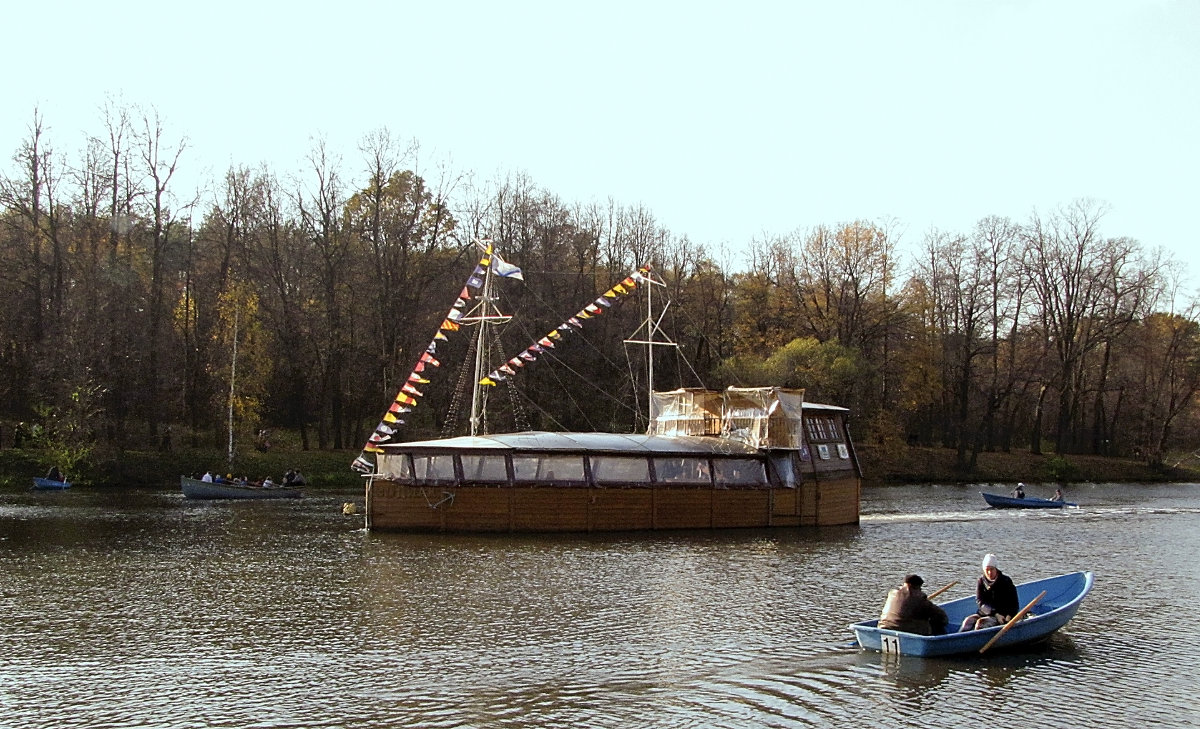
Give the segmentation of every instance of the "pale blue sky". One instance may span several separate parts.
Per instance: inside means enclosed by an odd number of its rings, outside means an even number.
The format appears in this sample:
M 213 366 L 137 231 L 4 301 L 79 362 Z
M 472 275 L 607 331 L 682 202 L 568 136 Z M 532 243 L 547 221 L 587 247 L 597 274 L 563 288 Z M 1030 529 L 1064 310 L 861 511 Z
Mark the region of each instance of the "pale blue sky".
M 858 219 L 897 221 L 905 244 L 916 245 L 930 227 L 967 232 L 980 217 L 996 214 L 1022 221 L 1083 197 L 1109 204 L 1101 231 L 1165 249 L 1186 265 L 1190 280 L 1200 274 L 1197 171 L 1200 163 L 1200 2 L 1160 0 L 1041 2 L 651 2 L 343 2 L 73 3 L 51 0 L 6 8 L 3 45 L 5 111 L 0 117 L 0 157 L 6 171 L 38 105 L 55 148 L 76 157 L 86 135 L 104 132 L 100 108 L 108 96 L 158 109 L 169 139 L 189 138 L 182 175 L 219 174 L 231 164 L 267 164 L 282 175 L 298 170 L 316 135 L 340 152 L 348 173 L 361 169 L 356 145 L 364 134 L 386 126 L 397 138 L 417 140 L 430 175 L 438 162 L 485 177 L 519 171 L 569 202 L 611 199 L 645 206 L 670 230 L 700 243 L 726 243 L 736 253 L 752 238 Z

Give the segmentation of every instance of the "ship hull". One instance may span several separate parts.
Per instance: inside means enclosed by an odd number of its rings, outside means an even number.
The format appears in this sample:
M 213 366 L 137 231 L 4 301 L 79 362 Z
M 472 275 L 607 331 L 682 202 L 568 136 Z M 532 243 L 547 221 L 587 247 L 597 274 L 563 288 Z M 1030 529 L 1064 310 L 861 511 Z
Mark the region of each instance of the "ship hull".
M 860 479 L 853 477 L 799 484 L 796 488 L 773 487 L 744 489 L 647 487 L 637 486 L 618 488 L 536 486 L 504 487 L 457 486 L 453 487 L 425 486 L 375 480 L 367 490 L 369 527 L 378 530 L 452 532 L 595 532 L 827 526 L 859 523 Z

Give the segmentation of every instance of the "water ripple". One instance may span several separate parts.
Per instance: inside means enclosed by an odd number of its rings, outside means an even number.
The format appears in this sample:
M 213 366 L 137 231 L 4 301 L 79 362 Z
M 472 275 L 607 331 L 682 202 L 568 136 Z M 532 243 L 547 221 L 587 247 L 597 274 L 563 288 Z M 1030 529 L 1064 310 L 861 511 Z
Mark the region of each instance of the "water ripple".
M 1111 486 L 1078 488 L 1081 509 L 1043 514 L 976 508 L 970 488 L 907 487 L 865 492 L 862 525 L 804 531 L 529 537 L 368 534 L 339 513 L 344 494 L 292 503 L 199 505 L 156 491 L 116 497 L 82 493 L 56 500 L 0 495 L 0 726 L 41 727 L 583 727 L 958 727 L 978 724 L 980 706 L 1004 705 L 1006 722 L 1024 727 L 1200 724 L 1191 684 L 1200 662 L 1189 648 L 1200 635 L 1189 616 L 1200 597 L 1200 490 Z M 930 584 L 960 581 L 948 597 L 968 596 L 981 553 L 997 551 L 1010 575 L 1033 578 L 1082 567 L 1096 570 L 1097 586 L 1075 621 L 1039 648 L 985 659 L 891 659 L 849 648 L 848 623 L 877 613 L 885 593 L 906 571 L 921 570 Z

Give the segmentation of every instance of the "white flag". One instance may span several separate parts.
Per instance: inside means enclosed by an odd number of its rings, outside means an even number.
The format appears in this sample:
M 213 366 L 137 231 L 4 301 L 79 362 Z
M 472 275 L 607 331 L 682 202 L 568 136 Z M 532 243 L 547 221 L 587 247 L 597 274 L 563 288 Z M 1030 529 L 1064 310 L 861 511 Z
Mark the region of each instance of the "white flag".
M 510 278 L 514 278 L 519 280 L 523 280 L 523 275 L 520 268 L 503 260 L 500 256 L 494 254 L 493 257 L 492 267 L 496 274 L 502 277 Z

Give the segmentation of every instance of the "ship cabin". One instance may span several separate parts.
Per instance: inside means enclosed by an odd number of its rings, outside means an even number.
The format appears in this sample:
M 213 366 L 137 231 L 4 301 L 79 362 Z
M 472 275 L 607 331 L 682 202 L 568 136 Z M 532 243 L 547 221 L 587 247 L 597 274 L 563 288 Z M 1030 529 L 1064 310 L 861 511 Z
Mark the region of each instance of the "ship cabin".
M 535 531 L 606 531 L 715 528 L 791 527 L 858 523 L 861 475 L 846 423 L 846 408 L 803 402 L 803 391 L 777 388 L 733 388 L 723 391 L 686 389 L 653 394 L 651 426 L 647 434 L 523 432 L 382 445 L 375 471 L 367 480 L 367 528 L 397 530 L 530 532 Z

